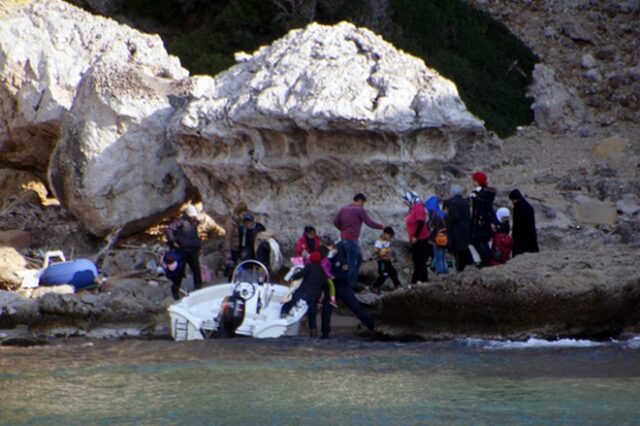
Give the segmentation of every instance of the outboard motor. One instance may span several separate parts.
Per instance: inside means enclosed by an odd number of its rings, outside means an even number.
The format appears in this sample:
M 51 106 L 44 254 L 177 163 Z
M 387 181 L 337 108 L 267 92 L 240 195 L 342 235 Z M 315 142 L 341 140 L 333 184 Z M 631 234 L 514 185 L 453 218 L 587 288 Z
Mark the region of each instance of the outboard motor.
M 245 300 L 234 291 L 234 294 L 225 298 L 222 303 L 220 314 L 220 333 L 221 337 L 233 337 L 236 330 L 244 320 L 245 310 Z

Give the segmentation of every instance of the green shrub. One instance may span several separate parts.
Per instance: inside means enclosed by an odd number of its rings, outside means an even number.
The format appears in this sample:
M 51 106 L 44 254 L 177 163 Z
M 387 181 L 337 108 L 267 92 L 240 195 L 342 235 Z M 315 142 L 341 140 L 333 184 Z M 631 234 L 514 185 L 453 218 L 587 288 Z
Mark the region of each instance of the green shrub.
M 501 136 L 512 134 L 517 125 L 530 124 L 534 118 L 531 108 L 532 100 L 526 96 L 527 87 L 531 82 L 531 73 L 537 57 L 503 25 L 485 14 L 472 8 L 463 1 L 445 0 L 392 0 L 393 18 L 396 29 L 389 37 L 396 46 L 425 60 L 426 64 L 456 83 L 462 98 L 469 110 L 484 120 L 487 127 Z

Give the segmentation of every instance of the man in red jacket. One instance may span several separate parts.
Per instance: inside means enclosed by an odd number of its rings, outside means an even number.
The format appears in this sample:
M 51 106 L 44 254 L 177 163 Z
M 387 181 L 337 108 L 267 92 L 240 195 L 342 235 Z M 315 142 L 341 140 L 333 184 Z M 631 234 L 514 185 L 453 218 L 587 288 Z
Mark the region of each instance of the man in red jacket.
M 352 203 L 341 208 L 334 219 L 334 225 L 340 232 L 340 237 L 343 241 L 347 252 L 348 274 L 347 282 L 355 290 L 358 286 L 357 279 L 360 266 L 362 262 L 362 256 L 358 241 L 361 229 L 363 223 L 374 229 L 384 229 L 384 225 L 378 223 L 370 219 L 363 206 L 367 202 L 366 198 L 361 192 L 354 196 Z

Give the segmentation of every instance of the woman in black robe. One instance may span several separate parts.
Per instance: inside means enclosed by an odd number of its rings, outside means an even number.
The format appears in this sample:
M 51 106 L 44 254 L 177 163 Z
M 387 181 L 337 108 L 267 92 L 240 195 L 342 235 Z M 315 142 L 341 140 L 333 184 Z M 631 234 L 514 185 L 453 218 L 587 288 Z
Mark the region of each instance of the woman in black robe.
M 537 240 L 537 233 L 535 225 L 535 214 L 533 208 L 523 196 L 517 188 L 509 193 L 509 198 L 513 204 L 513 213 L 512 236 L 513 242 L 512 257 L 527 252 L 539 252 Z

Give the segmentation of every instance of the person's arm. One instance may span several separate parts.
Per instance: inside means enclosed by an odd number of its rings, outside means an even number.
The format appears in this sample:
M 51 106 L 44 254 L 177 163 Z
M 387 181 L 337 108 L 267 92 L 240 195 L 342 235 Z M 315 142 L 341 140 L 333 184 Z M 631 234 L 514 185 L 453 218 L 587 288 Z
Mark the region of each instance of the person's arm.
M 368 215 L 366 211 L 367 210 L 362 209 L 361 211 L 360 218 L 364 224 L 365 223 L 368 226 L 374 229 L 383 229 L 384 225 L 378 223 L 372 220 Z
M 177 248 L 176 240 L 175 237 L 175 233 L 177 229 L 177 225 L 178 221 L 174 220 L 169 224 L 165 230 L 165 235 L 167 239 L 168 245 L 172 248 Z

